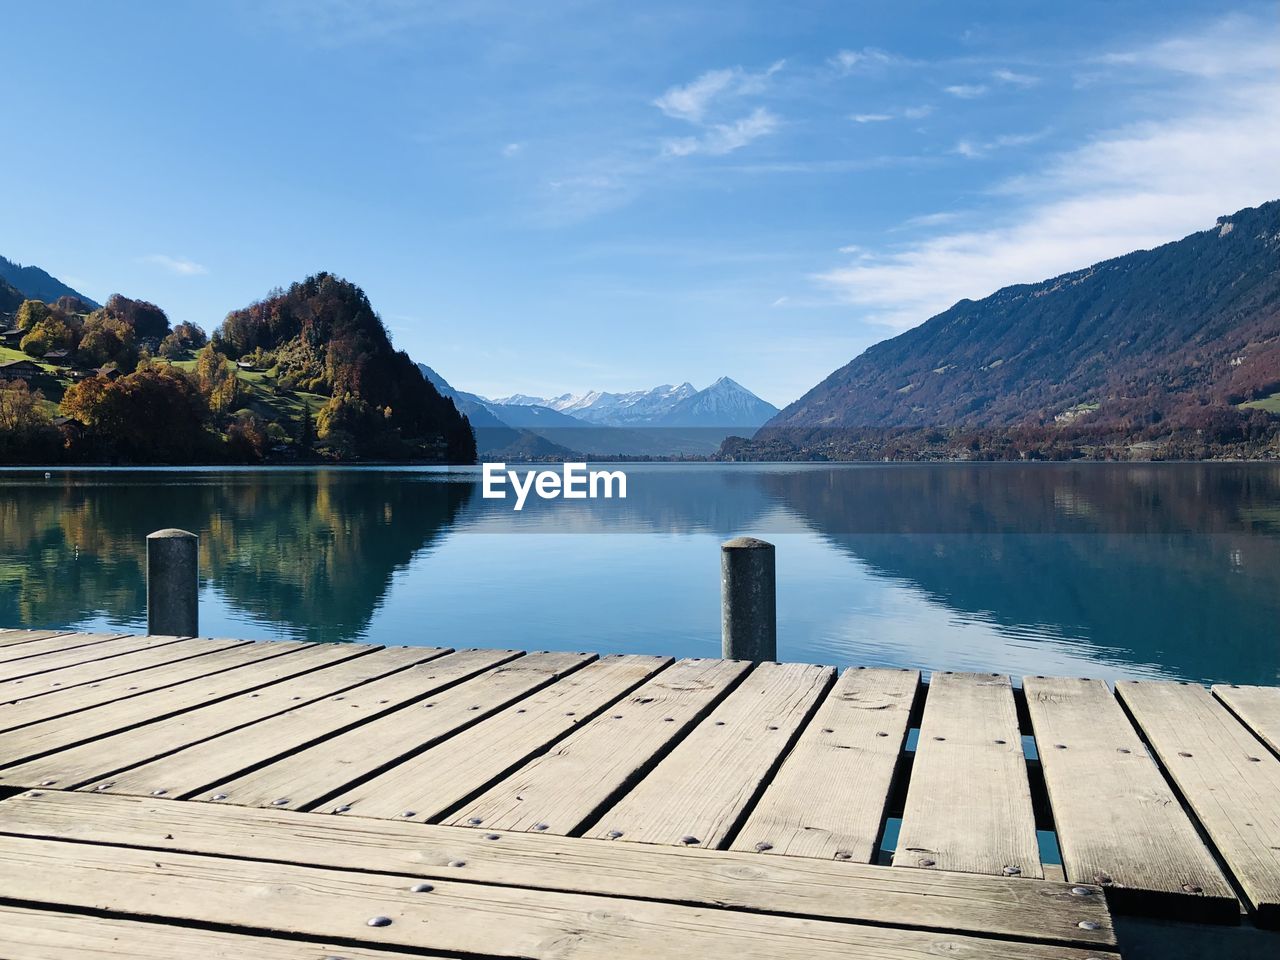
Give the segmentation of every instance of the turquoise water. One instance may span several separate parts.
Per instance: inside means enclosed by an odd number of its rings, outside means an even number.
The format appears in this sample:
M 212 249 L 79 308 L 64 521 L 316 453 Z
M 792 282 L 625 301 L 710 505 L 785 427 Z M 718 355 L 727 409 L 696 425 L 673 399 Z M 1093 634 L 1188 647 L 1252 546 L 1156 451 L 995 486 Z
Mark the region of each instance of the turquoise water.
M 133 631 L 145 629 L 144 536 L 159 527 L 180 526 L 201 535 L 201 632 L 208 635 L 710 656 L 719 651 L 719 541 L 750 533 L 777 543 L 780 658 L 824 663 L 877 665 L 1258 683 L 1280 683 L 1280 466 L 1219 464 L 1082 465 L 772 465 L 628 465 L 627 500 L 532 501 L 518 514 L 506 502 L 481 498 L 477 472 L 433 469 L 207 470 L 18 470 L 0 471 L 0 624 Z

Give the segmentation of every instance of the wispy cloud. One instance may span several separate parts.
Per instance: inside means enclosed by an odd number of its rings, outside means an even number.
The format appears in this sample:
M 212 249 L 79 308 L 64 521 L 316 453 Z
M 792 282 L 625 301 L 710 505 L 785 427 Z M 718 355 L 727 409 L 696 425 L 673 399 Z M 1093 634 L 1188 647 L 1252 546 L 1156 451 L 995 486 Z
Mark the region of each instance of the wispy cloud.
M 203 265 L 183 257 L 174 257 L 162 254 L 152 254 L 140 258 L 142 262 L 157 266 L 173 274 L 181 276 L 195 276 L 207 274 L 209 270 Z
M 840 75 L 847 75 L 859 68 L 876 67 L 882 67 L 906 62 L 903 58 L 876 48 L 867 47 L 859 50 L 842 49 L 827 61 Z
M 1079 148 L 1053 156 L 1031 173 L 996 185 L 991 198 L 1007 205 L 1003 210 L 985 211 L 983 228 L 952 231 L 819 274 L 816 278 L 846 302 L 865 308 L 868 319 L 901 329 L 912 327 L 960 299 L 984 297 L 1004 285 L 1047 278 L 1136 249 L 1148 248 L 1211 226 L 1217 216 L 1280 197 L 1280 177 L 1274 161 L 1280 154 L 1280 81 L 1273 70 L 1274 29 L 1258 27 L 1234 31 L 1226 41 L 1221 30 L 1177 38 L 1114 57 L 1113 61 L 1156 71 L 1164 116 L 1114 129 Z M 1180 73 L 1188 83 L 1171 97 L 1170 73 Z
M 710 125 L 702 135 L 670 139 L 664 142 L 663 151 L 665 155 L 678 157 L 696 154 L 719 155 L 727 154 L 777 130 L 780 124 L 780 118 L 765 108 L 759 107 L 746 117 L 731 122 Z
M 1040 82 L 1038 77 L 1001 68 L 992 72 L 992 77 L 1000 83 L 1023 88 L 1035 86 Z
M 981 84 L 955 84 L 944 87 L 944 91 L 952 96 L 962 99 L 974 99 L 984 95 L 990 90 L 988 86 Z
M 930 115 L 934 108 L 928 104 L 911 107 L 879 112 L 856 113 L 849 115 L 849 119 L 857 123 L 868 123 L 883 122 L 901 118 L 906 119 L 921 119 Z
M 501 149 L 502 155 L 507 158 L 513 158 L 519 155 L 524 150 L 524 144 L 519 142 L 511 142 L 504 145 Z
M 1017 134 L 1005 134 L 986 140 L 961 139 L 956 145 L 952 152 L 968 159 L 978 159 L 986 157 L 995 151 L 1002 149 L 1028 145 L 1044 138 L 1050 132 L 1046 129 L 1037 132 Z
M 685 86 L 673 86 L 652 102 L 664 113 L 671 117 L 697 124 L 703 122 L 715 101 L 764 92 L 769 79 L 784 67 L 784 61 L 780 60 L 770 65 L 765 71 L 755 73 L 749 72 L 740 67 L 708 71 Z
M 778 60 L 763 71 L 751 72 L 739 67 L 706 72 L 687 85 L 671 87 L 652 103 L 668 116 L 690 124 L 699 129 L 697 134 L 664 139 L 660 153 L 666 157 L 685 157 L 697 154 L 720 156 L 733 152 L 760 138 L 776 132 L 782 119 L 764 106 L 757 106 L 746 115 L 735 118 L 724 117 L 724 104 L 746 96 L 762 94 L 766 89 L 770 78 L 784 67 L 784 61 Z M 719 119 L 712 118 L 718 111 Z

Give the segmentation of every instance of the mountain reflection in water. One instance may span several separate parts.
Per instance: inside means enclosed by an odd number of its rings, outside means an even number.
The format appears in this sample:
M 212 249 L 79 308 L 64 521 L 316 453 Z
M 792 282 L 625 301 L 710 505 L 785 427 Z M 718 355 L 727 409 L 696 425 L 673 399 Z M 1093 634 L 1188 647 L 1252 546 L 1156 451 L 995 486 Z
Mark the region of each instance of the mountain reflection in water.
M 515 514 L 509 501 L 482 499 L 476 472 L 423 469 L 64 471 L 0 471 L 0 624 L 137 630 L 145 628 L 144 537 L 154 529 L 177 525 L 201 537 L 202 633 L 296 639 L 714 655 L 718 647 L 718 541 L 741 532 L 764 536 L 778 543 L 780 655 L 792 660 L 947 668 L 1276 683 L 1280 672 L 1280 466 L 1223 464 L 651 465 L 628 465 L 627 500 L 536 501 Z

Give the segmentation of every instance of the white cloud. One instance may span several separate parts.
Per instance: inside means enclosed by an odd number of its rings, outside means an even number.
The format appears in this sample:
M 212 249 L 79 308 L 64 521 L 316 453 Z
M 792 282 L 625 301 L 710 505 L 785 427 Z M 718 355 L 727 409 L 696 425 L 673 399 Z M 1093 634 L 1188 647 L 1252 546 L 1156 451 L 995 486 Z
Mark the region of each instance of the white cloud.
M 784 295 L 777 298 L 771 303 L 771 307 L 775 308 L 783 306 L 788 303 L 790 298 Z
M 860 68 L 882 67 L 909 63 L 906 59 L 877 48 L 867 47 L 860 50 L 841 49 L 827 61 L 840 75 L 845 76 Z
M 992 77 L 1001 83 L 1024 88 L 1033 86 L 1039 83 L 1039 77 L 1020 73 L 1007 69 L 998 69 L 992 72 Z
M 708 71 L 685 86 L 673 86 L 652 103 L 668 116 L 697 124 L 702 123 L 714 102 L 723 99 L 761 93 L 765 90 L 768 80 L 784 66 L 784 61 L 778 60 L 762 72 L 751 73 L 740 67 Z
M 850 114 L 849 119 L 858 123 L 884 122 L 899 118 L 910 119 L 921 119 L 930 115 L 933 111 L 933 107 L 929 105 L 918 106 L 881 112 Z
M 944 87 L 944 91 L 952 96 L 963 99 L 974 99 L 985 95 L 988 91 L 988 86 L 979 84 L 957 84 Z
M 502 155 L 507 158 L 513 158 L 521 153 L 524 148 L 524 144 L 519 142 L 511 142 L 504 145 L 501 150 Z
M 1124 56 L 1123 62 L 1180 74 L 1191 83 L 1173 100 L 1169 83 L 1162 84 L 1165 117 L 1111 130 L 1079 148 L 1056 155 L 1032 173 L 997 185 L 991 198 L 1007 205 L 997 213 L 987 213 L 984 227 L 946 233 L 817 275 L 817 279 L 846 302 L 865 308 L 868 319 L 902 329 L 912 327 L 963 298 L 981 298 L 1008 284 L 1038 281 L 1137 249 L 1149 248 L 1212 226 L 1216 217 L 1280 197 L 1280 83 L 1269 64 L 1275 48 L 1271 28 L 1260 28 L 1227 42 L 1214 30 L 1196 38 L 1176 38 Z
M 696 154 L 725 155 L 777 130 L 781 119 L 764 107 L 757 108 L 748 116 L 732 122 L 710 125 L 702 135 L 670 139 L 664 142 L 663 151 L 665 155 L 681 157 Z
M 969 159 L 977 159 L 985 157 L 994 151 L 1001 149 L 1022 146 L 1038 141 L 1048 134 L 1048 129 L 1037 132 L 1021 134 L 1009 134 L 1001 135 L 986 141 L 976 141 L 968 139 L 962 139 L 956 145 L 952 152 Z
M 194 276 L 207 274 L 208 270 L 205 266 L 185 258 L 168 256 L 163 254 L 152 254 L 141 258 L 142 262 L 148 263 L 162 268 L 173 274 L 181 276 Z

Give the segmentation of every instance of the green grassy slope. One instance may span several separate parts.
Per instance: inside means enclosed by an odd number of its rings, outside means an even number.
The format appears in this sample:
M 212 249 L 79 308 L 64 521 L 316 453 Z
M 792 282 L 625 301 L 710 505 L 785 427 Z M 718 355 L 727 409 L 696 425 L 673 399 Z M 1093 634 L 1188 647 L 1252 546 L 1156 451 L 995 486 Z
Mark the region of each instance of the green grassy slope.
M 329 398 L 323 395 L 297 391 L 277 392 L 274 371 L 247 371 L 236 368 L 235 372 L 242 391 L 242 408 L 248 409 L 269 421 L 280 421 L 288 430 L 288 425 L 301 419 L 305 403 L 314 417 Z M 66 389 L 72 382 L 64 369 L 41 361 L 15 349 L 0 346 L 0 362 L 22 359 L 33 360 L 42 368 L 43 374 L 28 385 L 44 394 L 46 408 L 52 417 L 57 415 L 59 403 Z M 195 367 L 195 359 L 172 361 L 172 365 L 190 373 Z

